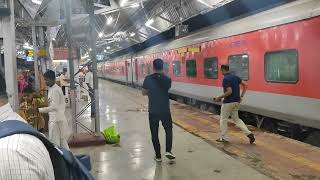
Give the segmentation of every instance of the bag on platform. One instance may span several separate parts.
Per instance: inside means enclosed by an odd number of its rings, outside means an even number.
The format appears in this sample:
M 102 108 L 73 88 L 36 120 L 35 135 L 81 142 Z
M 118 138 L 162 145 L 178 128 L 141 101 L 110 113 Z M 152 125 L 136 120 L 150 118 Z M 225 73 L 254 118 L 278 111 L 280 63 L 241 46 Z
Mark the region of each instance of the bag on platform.
M 90 174 L 89 170 L 91 170 L 89 155 L 75 156 L 69 151 L 63 148 L 58 147 L 51 143 L 49 140 L 28 124 L 21 121 L 15 120 L 9 120 L 0 123 L 0 139 L 9 136 L 16 134 L 26 134 L 34 136 L 41 140 L 46 147 L 50 155 L 53 166 L 55 178 L 57 180 L 94 180 L 95 178 Z
M 120 142 L 120 136 L 116 130 L 114 126 L 107 128 L 103 130 L 102 134 L 103 134 L 106 140 L 107 144 L 115 144 Z

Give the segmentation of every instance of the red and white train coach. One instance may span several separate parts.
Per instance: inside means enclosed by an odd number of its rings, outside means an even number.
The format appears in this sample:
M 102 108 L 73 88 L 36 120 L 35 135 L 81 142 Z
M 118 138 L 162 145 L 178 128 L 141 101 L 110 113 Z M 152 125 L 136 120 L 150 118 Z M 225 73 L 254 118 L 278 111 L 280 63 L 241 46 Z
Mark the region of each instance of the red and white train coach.
M 256 117 L 268 117 L 299 125 L 316 129 L 320 129 L 320 18 L 320 4 L 318 0 L 300 0 L 282 6 L 247 17 L 243 17 L 224 24 L 216 25 L 181 38 L 173 40 L 154 46 L 136 54 L 129 54 L 99 64 L 99 76 L 105 78 L 136 85 L 141 85 L 145 76 L 152 73 L 152 60 L 159 57 L 164 60 L 165 73 L 172 78 L 173 82 L 170 94 L 181 97 L 187 97 L 200 102 L 212 103 L 212 97 L 222 94 L 221 86 L 223 77 L 219 69 L 221 64 L 229 64 L 232 72 L 248 82 L 248 92 L 241 110 L 257 115 Z

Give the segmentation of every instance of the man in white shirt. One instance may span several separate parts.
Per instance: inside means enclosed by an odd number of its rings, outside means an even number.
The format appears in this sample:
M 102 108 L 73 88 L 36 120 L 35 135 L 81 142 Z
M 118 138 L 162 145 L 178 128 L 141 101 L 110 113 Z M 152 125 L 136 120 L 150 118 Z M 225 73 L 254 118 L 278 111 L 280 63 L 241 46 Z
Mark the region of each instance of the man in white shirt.
M 39 112 L 42 113 L 49 113 L 49 140 L 53 143 L 64 148 L 69 150 L 69 147 L 67 141 L 67 121 L 65 115 L 65 101 L 64 96 L 61 89 L 55 82 L 56 78 L 55 76 L 55 72 L 48 70 L 44 75 L 45 82 L 48 87 L 48 101 L 49 107 L 39 108 Z
M 59 78 L 61 88 L 62 88 L 63 95 L 66 95 L 66 86 L 68 86 L 68 81 L 67 70 L 68 69 L 64 68 L 62 73 Z
M 36 137 L 30 135 L 24 134 L 16 134 L 0 139 L 0 180 L 21 180 L 19 179 L 27 180 L 55 180 L 54 172 L 50 156 L 46 148 L 42 142 Z M 26 121 L 13 111 L 8 101 L 6 93 L 5 82 L 3 77 L 0 73 L 0 123 L 5 121 L 12 120 L 18 120 L 22 121 L 26 123 Z
M 95 102 L 92 101 L 95 99 L 94 94 L 94 92 L 93 77 L 92 68 L 90 64 L 88 67 L 88 71 L 85 78 L 85 82 L 88 87 L 90 99 L 91 99 L 91 117 L 95 117 Z

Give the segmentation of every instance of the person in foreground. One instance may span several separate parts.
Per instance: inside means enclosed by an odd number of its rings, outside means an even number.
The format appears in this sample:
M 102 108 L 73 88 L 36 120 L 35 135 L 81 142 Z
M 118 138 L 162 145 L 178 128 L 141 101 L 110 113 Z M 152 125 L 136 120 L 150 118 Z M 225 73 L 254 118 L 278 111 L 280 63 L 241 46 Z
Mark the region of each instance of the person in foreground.
M 69 147 L 67 141 L 67 131 L 66 133 L 67 127 L 67 121 L 65 115 L 65 99 L 61 88 L 55 83 L 56 79 L 55 72 L 51 70 L 48 70 L 44 75 L 45 80 L 46 84 L 48 87 L 48 101 L 49 105 L 48 107 L 40 108 L 38 109 L 40 113 L 49 113 L 49 140 L 53 143 L 66 149 L 69 150 Z
M 236 125 L 238 127 L 246 134 L 249 139 L 249 143 L 253 144 L 255 140 L 254 134 L 250 131 L 244 123 L 239 117 L 238 113 L 241 101 L 244 96 L 246 92 L 247 86 L 247 84 L 237 76 L 233 75 L 229 72 L 229 65 L 221 65 L 221 71 L 224 76 L 223 83 L 223 88 L 224 94 L 220 96 L 213 99 L 216 102 L 221 102 L 222 98 L 223 99 L 222 108 L 221 106 L 220 125 L 221 135 L 219 139 L 216 141 L 221 142 L 228 142 L 227 138 L 228 122 L 230 115 L 233 121 Z M 240 86 L 241 85 L 243 90 L 240 96 Z
M 48 151 L 44 144 L 36 137 L 30 135 L 24 134 L 15 134 L 0 139 L 0 180 L 18 180 L 22 179 L 43 180 L 53 180 L 55 179 L 53 167 L 51 159 Z M 5 81 L 3 77 L 0 72 L 0 123 L 10 120 L 18 120 L 26 123 L 26 121 L 13 111 L 8 101 L 8 97 L 7 97 Z
M 159 121 L 161 121 L 166 133 L 166 151 L 165 156 L 170 160 L 176 159 L 172 152 L 172 142 L 173 138 L 172 127 L 173 129 L 172 123 L 172 119 L 170 111 L 169 96 L 169 92 L 168 92 L 171 87 L 171 79 L 165 75 L 164 76 L 163 69 L 163 61 L 160 59 L 155 59 L 153 62 L 153 69 L 154 73 L 146 77 L 143 83 L 143 87 L 142 92 L 143 95 L 147 95 L 149 100 L 149 122 L 152 139 L 153 144 L 155 152 L 155 161 L 160 162 L 162 161 L 161 156 L 161 152 L 158 134 L 159 128 Z

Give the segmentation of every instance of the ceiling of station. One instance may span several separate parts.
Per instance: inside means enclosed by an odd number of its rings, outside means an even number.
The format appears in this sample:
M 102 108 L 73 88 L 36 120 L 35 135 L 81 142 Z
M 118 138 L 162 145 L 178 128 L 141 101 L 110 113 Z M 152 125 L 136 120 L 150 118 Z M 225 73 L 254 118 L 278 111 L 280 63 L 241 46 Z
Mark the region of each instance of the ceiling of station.
M 94 24 L 96 32 L 97 44 L 98 52 L 105 53 L 112 53 L 117 51 L 145 41 L 150 38 L 179 24 L 192 17 L 202 13 L 205 13 L 230 2 L 234 0 L 110 0 L 110 6 L 106 4 L 107 0 L 95 0 L 95 19 Z M 66 46 L 66 39 L 64 13 L 64 0 L 16 0 L 15 4 L 15 8 L 17 39 L 18 44 L 26 42 L 31 43 L 31 26 L 33 25 L 50 27 L 50 33 L 46 34 L 52 36 L 54 47 L 62 47 Z M 72 36 L 74 44 L 81 47 L 84 56 L 89 49 L 88 46 L 88 39 L 92 38 L 89 34 L 89 21 L 87 9 L 87 0 L 72 0 Z

